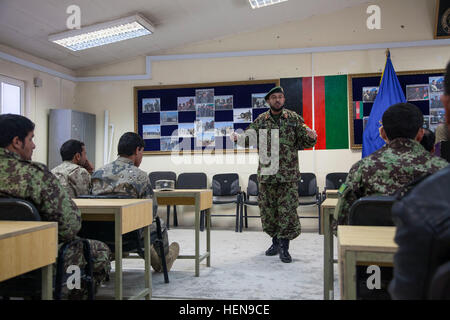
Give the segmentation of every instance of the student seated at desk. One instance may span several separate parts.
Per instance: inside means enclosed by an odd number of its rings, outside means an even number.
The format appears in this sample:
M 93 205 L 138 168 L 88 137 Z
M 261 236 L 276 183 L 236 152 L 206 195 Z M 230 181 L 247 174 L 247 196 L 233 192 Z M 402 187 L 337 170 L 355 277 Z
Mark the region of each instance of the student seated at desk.
M 93 172 L 93 166 L 87 158 L 85 146 L 83 142 L 72 139 L 65 142 L 60 148 L 60 152 L 63 162 L 59 165 L 51 170 L 51 171 L 58 179 L 61 184 L 66 190 L 71 198 L 76 198 L 81 195 L 89 194 L 91 186 L 91 175 Z
M 33 150 L 35 146 L 33 141 L 35 124 L 24 116 L 9 114 L 0 115 L 0 197 L 9 197 L 20 198 L 32 202 L 38 210 L 43 221 L 53 221 L 58 222 L 58 241 L 61 247 L 63 242 L 68 242 L 76 239 L 81 226 L 81 216 L 80 212 L 75 204 L 53 174 L 48 169 L 44 164 L 31 161 Z M 94 240 L 89 240 L 93 262 L 94 281 L 97 286 L 109 276 L 110 268 L 110 251 L 105 243 Z M 82 271 L 86 263 L 84 259 L 82 243 L 78 245 L 68 247 L 64 263 L 64 271 L 71 265 L 78 265 Z M 78 295 L 73 289 L 71 293 Z
M 394 276 L 389 286 L 389 291 L 393 299 L 419 299 L 440 298 L 430 296 L 432 278 L 439 267 L 450 260 L 450 166 L 442 170 L 421 182 L 408 194 L 400 201 L 395 204 L 392 209 L 392 215 L 398 220 L 395 241 L 398 245 L 398 250 L 394 257 Z M 446 131 L 450 129 L 450 62 L 446 68 L 446 74 L 444 78 L 444 93 L 440 98 L 446 110 Z
M 92 195 L 125 195 L 131 198 L 152 198 L 153 192 L 148 175 L 143 171 L 138 168 L 141 164 L 144 150 L 145 142 L 138 134 L 131 132 L 127 132 L 120 137 L 118 145 L 118 153 L 119 157 L 114 161 L 95 171 L 92 177 Z M 163 233 L 163 239 L 166 257 L 167 270 L 169 271 L 179 254 L 179 247 L 178 243 L 174 242 L 168 245 L 168 240 L 167 233 Z M 162 272 L 162 260 L 152 244 L 151 249 L 151 264 L 154 270 L 158 272 Z M 151 224 L 151 233 L 156 232 L 156 223 Z
M 426 175 L 431 174 L 447 166 L 447 162 L 425 150 L 420 144 L 423 134 L 423 114 L 416 106 L 409 103 L 399 103 L 388 108 L 382 116 L 382 126 L 380 132 L 381 137 L 388 142 L 383 147 L 353 165 L 344 184 L 341 186 L 339 199 L 334 216 L 339 224 L 348 224 L 350 207 L 359 198 L 372 195 L 392 195 L 401 188 Z
M 338 224 L 348 224 L 350 207 L 359 198 L 372 195 L 392 195 L 397 191 L 425 175 L 433 173 L 449 165 L 442 159 L 434 156 L 420 144 L 423 134 L 423 115 L 417 107 L 408 103 L 401 103 L 389 107 L 382 116 L 383 125 L 380 130 L 381 137 L 386 141 L 386 145 L 353 165 L 345 182 L 341 187 L 339 199 L 335 212 Z M 364 299 L 390 299 L 386 289 L 392 276 L 392 268 L 381 267 L 381 290 L 368 291 L 365 280 L 368 276 L 364 267 L 357 267 L 358 297 Z

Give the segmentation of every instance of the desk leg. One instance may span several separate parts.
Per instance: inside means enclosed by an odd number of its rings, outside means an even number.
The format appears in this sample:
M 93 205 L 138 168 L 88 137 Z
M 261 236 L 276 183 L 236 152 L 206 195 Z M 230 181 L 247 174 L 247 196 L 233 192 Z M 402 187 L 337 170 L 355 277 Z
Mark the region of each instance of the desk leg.
M 207 224 L 207 235 L 206 233 L 207 239 L 207 250 L 208 254 L 207 261 L 207 267 L 210 267 L 211 265 L 211 245 L 210 232 L 211 220 L 211 216 L 210 209 L 207 209 L 205 212 Z
M 149 293 L 145 296 L 146 300 L 150 300 L 152 295 L 152 283 L 151 272 L 151 268 L 150 239 L 150 230 L 149 226 L 145 226 L 143 230 L 144 234 L 144 242 L 145 246 L 144 247 L 145 269 L 145 288 L 149 290 Z
M 333 295 L 334 287 L 334 273 L 333 262 L 334 258 L 333 255 L 333 236 L 331 222 L 332 217 L 330 213 L 330 209 L 324 208 L 324 213 L 323 217 L 324 225 L 324 283 L 324 300 L 330 300 Z
M 123 295 L 122 280 L 122 229 L 121 227 L 122 223 L 121 219 L 120 214 L 116 214 L 115 219 L 115 300 L 122 300 Z
M 42 291 L 41 296 L 42 300 L 52 300 L 53 298 L 53 284 L 52 286 L 53 278 L 53 268 L 52 264 L 42 267 L 42 281 L 41 283 L 42 287 Z
M 195 204 L 196 202 L 195 209 L 195 276 L 199 278 L 200 272 L 200 263 L 199 258 L 200 254 L 199 245 L 199 239 L 200 233 L 199 235 L 200 223 L 200 217 L 199 198 L 197 195 L 196 199 Z M 208 227 L 209 229 L 209 224 Z
M 349 251 L 345 251 L 345 260 L 343 268 L 344 275 L 343 284 L 344 288 L 343 289 L 344 293 L 343 294 L 343 298 L 347 300 L 356 300 L 356 257 L 355 252 Z

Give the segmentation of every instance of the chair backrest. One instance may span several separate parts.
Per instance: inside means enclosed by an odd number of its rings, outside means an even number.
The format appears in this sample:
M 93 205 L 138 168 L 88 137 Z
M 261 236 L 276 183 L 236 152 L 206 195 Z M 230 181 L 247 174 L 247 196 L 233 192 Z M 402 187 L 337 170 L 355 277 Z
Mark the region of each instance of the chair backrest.
M 326 175 L 325 188 L 325 190 L 335 189 L 339 189 L 339 188 L 345 181 L 347 177 L 348 173 L 344 172 L 333 172 L 335 173 L 330 173 Z
M 177 173 L 170 171 L 157 171 L 149 173 L 149 177 L 152 189 L 155 189 L 155 182 L 159 180 L 173 180 L 175 183 L 177 179 L 176 174 Z
M 429 296 L 429 299 L 436 300 L 450 300 L 450 260 L 439 267 L 436 271 L 431 281 Z
M 392 206 L 397 199 L 393 196 L 368 196 L 359 199 L 353 203 L 350 209 L 349 220 L 349 225 L 372 226 L 395 226 L 394 222 L 392 218 L 391 210 Z
M 207 177 L 205 173 L 199 172 L 201 173 L 182 173 L 178 175 L 176 186 L 177 189 L 206 189 L 207 187 Z
M 247 195 L 250 196 L 258 196 L 259 192 L 258 186 L 257 175 L 258 174 L 253 174 L 249 176 L 247 191 Z
M 300 197 L 308 197 L 317 195 L 318 191 L 317 185 L 317 181 L 316 177 L 314 173 L 301 173 L 301 177 L 298 183 L 298 192 Z
M 22 199 L 14 198 L 0 198 L 0 220 L 28 221 L 42 221 L 39 213 L 35 206 L 30 202 Z
M 239 175 L 235 173 L 227 173 L 225 174 L 217 174 L 213 176 L 212 181 L 213 196 L 232 196 L 236 195 L 241 191 L 239 183 Z

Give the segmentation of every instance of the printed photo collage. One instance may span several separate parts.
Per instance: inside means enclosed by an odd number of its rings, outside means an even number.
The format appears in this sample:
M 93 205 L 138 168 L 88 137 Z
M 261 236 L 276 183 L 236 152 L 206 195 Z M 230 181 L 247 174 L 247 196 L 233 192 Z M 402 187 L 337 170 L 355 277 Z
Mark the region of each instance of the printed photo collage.
M 268 110 L 264 97 L 266 93 L 255 93 L 251 95 L 251 108 L 235 108 L 234 103 L 233 95 L 214 95 L 214 89 L 197 89 L 194 96 L 189 96 L 177 97 L 177 111 L 161 111 L 161 98 L 146 98 L 142 99 L 142 113 L 159 113 L 160 117 L 160 124 L 142 125 L 143 139 L 160 139 L 160 151 L 168 151 L 177 150 L 177 146 L 183 138 L 194 138 L 196 147 L 216 147 L 216 138 L 229 137 L 235 129 L 235 123 L 240 128 L 246 128 L 259 114 Z M 216 112 L 227 111 L 225 114 L 226 121 L 215 121 L 216 117 Z M 186 119 L 187 111 L 191 114 L 195 113 L 195 119 L 188 122 L 184 121 L 179 121 L 179 119 Z M 164 128 L 172 128 L 168 131 Z M 233 147 L 240 149 L 237 145 Z
M 439 124 L 445 121 L 445 110 L 440 98 L 443 93 L 444 83 L 444 76 L 440 76 L 436 77 L 428 77 L 428 84 L 420 84 L 406 85 L 406 101 L 414 103 L 414 101 L 429 101 L 429 115 L 424 115 L 424 127 L 434 131 Z M 354 106 L 354 119 L 363 119 L 363 127 L 364 129 L 369 117 L 362 117 L 363 113 L 363 103 L 373 103 L 378 93 L 379 87 L 364 87 L 362 92 L 363 102 L 353 102 Z

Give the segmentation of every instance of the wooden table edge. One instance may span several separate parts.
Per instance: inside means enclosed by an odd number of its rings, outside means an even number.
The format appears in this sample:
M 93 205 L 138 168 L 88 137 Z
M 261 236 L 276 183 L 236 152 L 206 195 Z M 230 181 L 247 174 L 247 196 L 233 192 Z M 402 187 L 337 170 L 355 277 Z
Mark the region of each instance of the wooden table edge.
M 43 230 L 47 229 L 56 228 L 57 230 L 58 224 L 57 222 L 39 221 L 10 221 L 13 222 L 17 222 L 24 223 L 29 222 L 33 224 L 39 223 L 39 225 L 36 225 L 31 228 L 22 229 L 0 234 L 0 240 L 12 237 L 13 236 L 17 236 L 29 233 Z M 10 220 L 3 220 L 5 221 L 0 221 L 0 223 L 3 222 L 8 221 Z

